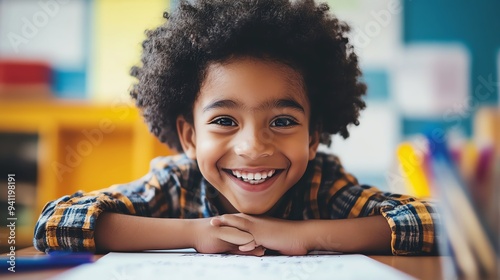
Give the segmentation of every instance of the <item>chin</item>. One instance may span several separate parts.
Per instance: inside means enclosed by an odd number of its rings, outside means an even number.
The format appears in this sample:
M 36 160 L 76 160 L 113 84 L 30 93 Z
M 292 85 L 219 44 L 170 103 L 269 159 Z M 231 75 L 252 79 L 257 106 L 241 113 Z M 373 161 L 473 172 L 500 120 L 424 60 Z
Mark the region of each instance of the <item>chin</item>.
M 264 208 L 246 207 L 239 207 L 235 209 L 241 213 L 251 215 L 261 215 L 266 213 L 266 212 L 270 210 L 268 208 Z

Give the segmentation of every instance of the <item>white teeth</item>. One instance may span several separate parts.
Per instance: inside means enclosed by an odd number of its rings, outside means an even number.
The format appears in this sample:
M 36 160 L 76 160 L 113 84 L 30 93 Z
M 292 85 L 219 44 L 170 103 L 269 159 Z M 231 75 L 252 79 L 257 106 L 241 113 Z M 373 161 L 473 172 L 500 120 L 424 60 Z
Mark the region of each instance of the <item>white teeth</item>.
M 236 170 L 237 171 L 233 170 L 232 169 L 232 174 L 237 177 L 240 178 L 242 177 L 242 173 L 241 175 L 240 171 Z
M 241 179 L 242 181 L 251 183 L 252 184 L 259 184 L 265 181 L 266 179 L 271 177 L 275 174 L 275 170 L 270 170 L 267 172 L 261 172 L 251 173 L 243 171 L 236 170 L 232 170 L 232 174 L 236 177 Z
M 254 181 L 256 180 L 249 181 L 250 184 L 259 184 L 265 181 L 264 179 L 260 179 L 262 180 Z

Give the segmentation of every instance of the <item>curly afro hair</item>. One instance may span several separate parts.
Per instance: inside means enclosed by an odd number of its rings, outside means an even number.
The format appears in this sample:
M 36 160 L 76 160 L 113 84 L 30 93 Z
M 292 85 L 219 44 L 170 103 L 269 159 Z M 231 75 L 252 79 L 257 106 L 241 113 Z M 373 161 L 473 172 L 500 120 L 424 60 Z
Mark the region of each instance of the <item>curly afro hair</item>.
M 317 4 L 312 0 L 198 0 L 193 2 L 181 1 L 177 10 L 170 15 L 165 12 L 163 16 L 167 21 L 156 29 L 146 31 L 147 38 L 143 41 L 142 66 L 133 67 L 130 74 L 139 80 L 131 89 L 131 95 L 140 109 L 152 133 L 171 148 L 182 151 L 176 128 L 176 119 L 180 114 L 192 123 L 192 109 L 206 73 L 207 65 L 216 62 L 225 62 L 238 57 L 252 57 L 280 62 L 292 67 L 302 74 L 306 90 L 312 110 L 310 121 L 311 132 L 318 131 L 320 135 L 320 142 L 329 145 L 331 135 L 338 133 L 346 139 L 349 135 L 348 128 L 350 124 L 358 125 L 359 112 L 366 106 L 362 98 L 367 88 L 359 79 L 361 75 L 357 57 L 348 41 L 349 26 L 329 13 L 329 7 L 325 4 Z

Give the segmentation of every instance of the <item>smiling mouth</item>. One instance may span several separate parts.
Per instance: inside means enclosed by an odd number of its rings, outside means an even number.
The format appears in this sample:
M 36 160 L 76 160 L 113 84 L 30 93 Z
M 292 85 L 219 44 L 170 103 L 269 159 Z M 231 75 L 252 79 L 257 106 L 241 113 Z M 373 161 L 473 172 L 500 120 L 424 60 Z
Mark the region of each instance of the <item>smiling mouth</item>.
M 258 172 L 249 172 L 245 171 L 237 170 L 224 169 L 227 173 L 236 178 L 244 182 L 249 183 L 254 185 L 263 183 L 282 171 L 283 170 L 277 169 L 273 169 L 265 170 Z

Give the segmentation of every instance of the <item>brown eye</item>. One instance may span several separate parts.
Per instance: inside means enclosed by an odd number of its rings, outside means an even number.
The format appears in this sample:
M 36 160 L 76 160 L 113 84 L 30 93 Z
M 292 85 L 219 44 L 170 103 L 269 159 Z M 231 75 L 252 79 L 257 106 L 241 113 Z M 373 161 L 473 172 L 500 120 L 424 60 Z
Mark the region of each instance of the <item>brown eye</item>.
M 271 124 L 272 127 L 287 127 L 292 126 L 298 124 L 297 122 L 290 118 L 276 118 Z
M 218 118 L 211 122 L 209 123 L 214 124 L 216 124 L 222 126 L 236 126 L 236 124 L 232 119 L 225 117 L 220 117 L 222 118 Z

